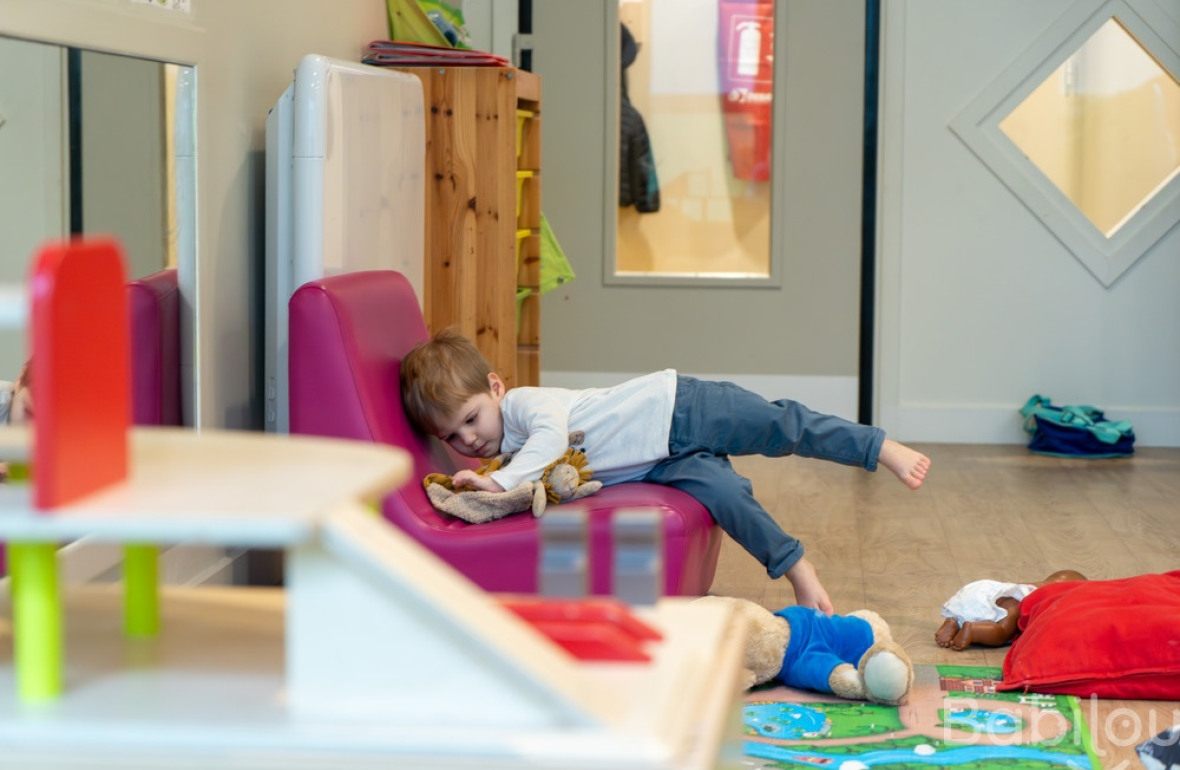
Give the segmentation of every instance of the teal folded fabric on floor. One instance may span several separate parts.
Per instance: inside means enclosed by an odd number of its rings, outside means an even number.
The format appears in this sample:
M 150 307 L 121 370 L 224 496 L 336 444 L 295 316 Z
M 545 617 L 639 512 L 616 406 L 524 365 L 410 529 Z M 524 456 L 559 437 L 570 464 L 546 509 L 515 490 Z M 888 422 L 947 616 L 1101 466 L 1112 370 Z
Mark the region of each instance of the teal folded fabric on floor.
M 1102 410 L 1090 405 L 1054 406 L 1048 397 L 1034 394 L 1019 411 L 1024 419 L 1023 428 L 1031 436 L 1028 448 L 1033 452 L 1055 456 L 1098 458 L 1127 456 L 1132 454 L 1135 437 L 1131 423 L 1125 420 L 1115 421 L 1107 420 Z

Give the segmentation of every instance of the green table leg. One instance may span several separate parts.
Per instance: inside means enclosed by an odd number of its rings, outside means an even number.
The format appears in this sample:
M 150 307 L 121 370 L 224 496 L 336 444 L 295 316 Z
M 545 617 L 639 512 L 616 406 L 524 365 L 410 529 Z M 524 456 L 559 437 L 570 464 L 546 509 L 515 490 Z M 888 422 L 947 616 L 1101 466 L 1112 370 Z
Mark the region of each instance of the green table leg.
M 124 548 L 123 572 L 125 597 L 124 606 L 124 633 L 130 637 L 154 637 L 159 631 L 158 560 L 158 546 L 128 543 Z
M 27 702 L 50 700 L 60 695 L 62 688 L 63 642 L 62 607 L 58 584 L 55 543 L 9 543 L 8 554 L 11 579 L 15 668 L 20 698 Z

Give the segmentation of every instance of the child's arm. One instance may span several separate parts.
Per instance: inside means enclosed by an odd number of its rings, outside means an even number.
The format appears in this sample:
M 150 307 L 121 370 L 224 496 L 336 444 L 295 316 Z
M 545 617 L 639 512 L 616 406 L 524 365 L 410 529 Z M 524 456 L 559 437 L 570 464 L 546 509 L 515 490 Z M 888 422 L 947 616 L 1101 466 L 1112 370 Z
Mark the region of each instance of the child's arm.
M 544 469 L 564 454 L 569 444 L 568 406 L 541 389 L 527 388 L 520 391 L 510 391 L 501 404 L 506 437 L 511 431 L 527 433 L 527 437 L 520 449 L 515 452 L 507 465 L 488 476 L 504 489 L 512 489 L 524 482 L 539 480 Z
M 830 616 L 835 611 L 830 599 L 819 579 L 814 567 L 805 557 L 801 557 L 793 566 L 786 571 L 785 575 L 792 584 L 796 597 L 796 604 L 817 609 Z
M 482 475 L 471 469 L 463 469 L 452 475 L 452 486 L 457 490 L 465 489 L 478 491 L 495 492 L 501 492 L 506 491 L 496 481 L 486 475 Z

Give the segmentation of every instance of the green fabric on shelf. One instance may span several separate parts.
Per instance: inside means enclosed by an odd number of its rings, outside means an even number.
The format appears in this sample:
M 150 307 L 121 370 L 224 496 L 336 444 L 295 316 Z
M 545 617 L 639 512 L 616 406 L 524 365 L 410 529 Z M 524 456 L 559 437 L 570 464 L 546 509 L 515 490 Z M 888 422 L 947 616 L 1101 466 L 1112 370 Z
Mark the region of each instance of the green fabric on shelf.
M 576 276 L 546 217 L 542 213 L 540 225 L 540 250 L 539 293 L 544 294 L 563 284 L 573 280 Z
M 389 27 L 391 40 L 398 41 L 420 43 L 450 48 L 451 44 L 428 16 L 416 0 L 386 0 Z

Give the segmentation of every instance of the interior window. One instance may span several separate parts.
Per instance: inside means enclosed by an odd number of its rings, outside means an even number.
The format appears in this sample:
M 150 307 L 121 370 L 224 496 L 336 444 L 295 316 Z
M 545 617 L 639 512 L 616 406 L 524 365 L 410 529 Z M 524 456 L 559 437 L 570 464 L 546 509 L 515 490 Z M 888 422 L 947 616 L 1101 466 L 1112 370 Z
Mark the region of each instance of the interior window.
M 999 123 L 1001 129 L 1105 237 L 1112 237 L 1150 198 L 1180 172 L 1180 85 L 1115 18 L 1111 18 L 1025 99 Z
M 771 120 L 773 84 L 773 0 L 619 0 L 621 66 L 617 227 L 615 275 L 758 279 L 770 276 Z

